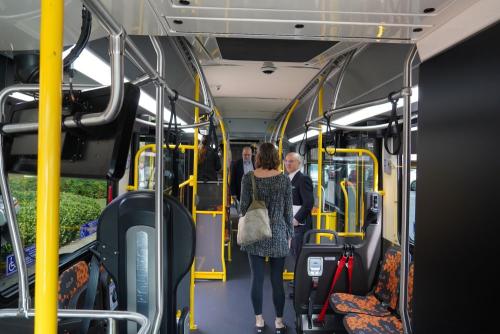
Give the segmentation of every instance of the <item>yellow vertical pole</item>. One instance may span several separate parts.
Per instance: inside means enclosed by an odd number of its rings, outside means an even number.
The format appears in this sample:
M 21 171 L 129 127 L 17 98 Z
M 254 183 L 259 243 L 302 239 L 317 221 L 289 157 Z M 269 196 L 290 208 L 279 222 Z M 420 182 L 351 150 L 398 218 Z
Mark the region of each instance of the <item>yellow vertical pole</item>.
M 280 134 L 279 141 L 278 150 L 280 161 L 280 169 L 283 171 L 283 150 L 283 139 L 287 125 L 288 122 L 295 109 L 296 109 L 300 101 L 300 100 L 296 99 L 294 103 L 291 107 L 283 123 Z
M 318 136 L 317 159 L 318 159 L 317 163 L 318 165 L 317 169 L 318 173 L 318 183 L 317 190 L 318 204 L 317 217 L 316 228 L 321 230 L 322 210 L 322 174 L 323 165 L 322 167 L 323 161 L 323 133 L 321 128 L 320 128 Z M 324 90 L 322 86 L 318 93 L 318 116 L 323 116 L 323 96 Z M 319 238 L 321 237 L 317 236 L 316 241 L 318 243 L 320 242 Z
M 63 20 L 64 6 L 63 0 L 41 0 L 40 58 L 40 89 L 39 112 L 37 186 L 37 210 L 36 239 L 37 253 L 36 260 L 35 303 L 35 334 L 57 333 L 58 262 L 59 240 L 59 200 L 60 178 L 61 124 L 62 92 L 61 94 L 62 72 Z
M 214 110 L 219 120 L 219 123 L 222 135 L 223 145 L 223 188 L 222 211 L 222 227 L 221 258 L 223 274 L 223 283 L 226 279 L 225 250 L 225 225 L 227 213 L 227 204 L 228 184 L 227 161 L 227 140 L 225 128 L 224 123 L 217 108 L 214 109 Z
M 198 139 L 199 129 L 196 127 L 194 130 L 194 137 L 193 141 L 194 145 L 193 155 L 193 171 L 192 194 L 192 214 L 193 220 L 196 225 L 197 214 L 196 209 L 197 184 L 198 164 Z M 195 323 L 195 263 L 196 257 L 193 261 L 193 264 L 191 268 L 190 287 L 190 329 L 194 330 L 198 329 Z M 195 95 L 194 97 L 197 102 L 200 98 L 200 79 L 198 75 L 196 75 L 195 80 Z M 199 107 L 195 107 L 195 123 L 199 123 Z

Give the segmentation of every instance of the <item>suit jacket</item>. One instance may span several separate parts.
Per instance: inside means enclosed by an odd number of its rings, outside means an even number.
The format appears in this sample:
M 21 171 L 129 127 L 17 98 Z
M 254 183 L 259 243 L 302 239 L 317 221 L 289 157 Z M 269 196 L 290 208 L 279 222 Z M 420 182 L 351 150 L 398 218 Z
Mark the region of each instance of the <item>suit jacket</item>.
M 311 178 L 300 171 L 298 171 L 291 181 L 292 187 L 293 205 L 300 205 L 301 207 L 294 217 L 300 224 L 304 224 L 308 229 L 312 229 L 312 220 L 311 211 L 313 207 L 314 203 L 313 186 Z
M 244 174 L 243 159 L 238 159 L 240 160 L 234 161 L 232 162 L 230 170 L 230 192 L 232 196 L 236 196 L 240 201 L 241 189 L 241 182 Z M 252 164 L 254 165 L 253 162 L 252 160 Z

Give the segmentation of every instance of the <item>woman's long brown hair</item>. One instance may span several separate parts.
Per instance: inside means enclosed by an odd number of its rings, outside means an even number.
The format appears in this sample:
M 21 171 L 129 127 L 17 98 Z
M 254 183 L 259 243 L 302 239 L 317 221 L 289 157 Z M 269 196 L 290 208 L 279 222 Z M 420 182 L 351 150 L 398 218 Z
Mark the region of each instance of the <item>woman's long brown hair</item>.
M 256 157 L 255 163 L 257 168 L 260 168 L 269 170 L 278 169 L 280 164 L 278 151 L 272 143 L 263 143 L 259 146 Z

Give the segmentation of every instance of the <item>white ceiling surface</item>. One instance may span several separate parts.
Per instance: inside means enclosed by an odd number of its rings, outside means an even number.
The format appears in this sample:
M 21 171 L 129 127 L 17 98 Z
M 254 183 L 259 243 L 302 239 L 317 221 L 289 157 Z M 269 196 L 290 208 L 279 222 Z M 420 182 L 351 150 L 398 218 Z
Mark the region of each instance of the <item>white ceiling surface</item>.
M 289 104 L 290 100 L 286 99 L 268 98 L 269 99 L 242 97 L 215 97 L 215 102 L 225 118 L 244 118 L 267 119 L 275 119 L 285 107 Z
M 273 38 L 291 38 L 387 41 L 400 43 L 417 41 L 450 20 L 451 16 L 457 15 L 478 2 L 491 3 L 483 7 L 487 14 L 492 12 L 497 0 L 403 0 L 317 0 L 313 1 L 291 0 L 231 0 L 191 0 L 188 6 L 180 5 L 178 0 L 99 0 L 130 35 L 157 35 L 161 34 L 178 35 L 199 34 L 217 36 L 239 36 Z M 40 0 L 0 0 L 0 50 L 27 50 L 38 49 L 39 44 Z M 65 46 L 74 43 L 79 35 L 81 22 L 81 0 L 65 0 Z M 94 23 L 93 38 L 102 37 L 104 32 Z M 427 8 L 436 8 L 432 13 L 422 13 Z M 305 28 L 299 29 L 295 28 L 295 24 L 303 24 Z M 181 19 L 184 24 L 176 24 L 172 21 Z M 422 32 L 414 32 L 413 28 L 423 28 Z
M 158 35 L 211 36 L 304 39 L 326 39 L 330 40 L 407 43 L 422 42 L 422 47 L 428 46 L 424 53 L 429 56 L 442 49 L 443 40 L 458 42 L 464 35 L 453 39 L 448 36 L 454 32 L 458 37 L 464 23 L 452 25 L 448 33 L 442 34 L 443 27 L 459 16 L 469 17 L 471 21 L 480 21 L 480 17 L 466 15 L 473 9 L 480 14 L 497 13 L 489 16 L 489 23 L 500 15 L 495 11 L 500 0 L 324 0 L 307 1 L 297 0 L 231 0 L 190 0 L 188 5 L 181 5 L 178 0 L 99 0 L 130 35 Z M 266 119 L 273 117 L 291 101 L 318 71 L 319 64 L 313 66 L 297 63 L 298 67 L 287 67 L 288 64 L 276 63 L 277 71 L 268 76 L 261 73 L 262 62 L 244 62 L 228 61 L 216 57 L 202 64 L 212 92 L 224 116 L 236 116 L 247 113 L 246 117 L 260 116 Z M 40 2 L 36 0 L 0 0 L 0 51 L 38 49 L 39 39 Z M 65 0 L 65 24 L 64 45 L 74 44 L 79 34 L 81 22 L 81 0 Z M 94 16 L 92 39 L 105 35 Z M 443 35 L 437 45 L 432 40 L 434 31 Z M 434 12 L 424 13 L 426 8 L 434 8 Z M 303 24 L 304 28 L 296 28 L 295 24 Z M 183 24 L 176 24 L 173 20 L 181 20 Z M 422 32 L 413 30 L 422 27 Z
M 220 65 L 203 66 L 206 78 L 217 105 L 225 118 L 251 118 L 274 119 L 318 72 L 319 68 L 307 68 L 295 63 L 289 63 L 275 62 L 276 70 L 273 74 L 264 74 L 261 70 L 262 62 L 240 61 L 221 61 Z
M 320 39 L 345 39 L 380 40 L 396 42 L 414 41 L 449 20 L 443 13 L 456 10 L 462 11 L 479 0 L 360 0 L 318 0 L 314 1 L 266 0 L 232 0 L 191 0 L 189 5 L 181 5 L 178 0 L 148 0 L 168 34 L 208 34 L 226 36 L 253 36 Z M 434 8 L 435 12 L 423 13 L 426 8 Z M 295 28 L 295 24 L 304 24 L 302 29 Z M 421 32 L 414 32 L 413 28 L 423 28 Z M 175 23 L 174 20 L 181 20 L 182 24 Z

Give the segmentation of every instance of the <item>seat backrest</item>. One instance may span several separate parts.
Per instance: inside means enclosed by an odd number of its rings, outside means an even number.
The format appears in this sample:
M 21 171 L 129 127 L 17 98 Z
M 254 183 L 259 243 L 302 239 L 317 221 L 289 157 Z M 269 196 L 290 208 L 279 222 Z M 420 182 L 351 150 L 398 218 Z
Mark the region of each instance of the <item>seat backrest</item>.
M 295 271 L 294 306 L 297 314 L 302 314 L 307 312 L 309 299 L 312 289 L 312 278 L 308 276 L 307 267 L 309 258 L 314 257 L 318 257 L 323 259 L 323 272 L 319 279 L 313 303 L 313 308 L 314 312 L 319 312 L 328 295 L 332 280 L 336 271 L 338 262 L 345 250 L 344 246 L 345 242 L 350 243 L 349 239 L 340 237 L 337 243 L 328 243 L 314 244 L 315 237 L 311 237 L 309 242 L 305 242 L 296 262 Z M 354 253 L 354 266 L 352 280 L 352 294 L 362 295 L 368 293 L 373 285 L 377 264 L 380 258 L 380 248 L 381 224 L 370 224 L 367 228 L 365 238 L 353 247 Z M 348 292 L 348 285 L 347 270 L 343 270 L 335 286 L 334 292 Z
M 400 269 L 401 261 L 401 253 L 399 248 L 393 246 L 388 249 L 384 255 L 383 260 L 377 280 L 374 293 L 377 298 L 382 302 L 388 305 L 392 310 L 396 310 L 399 296 L 398 292 L 399 290 Z
M 339 244 L 331 243 L 317 244 L 313 243 L 315 238 L 311 238 L 311 243 L 304 243 L 296 262 L 294 274 L 294 306 L 297 314 L 303 314 L 307 313 L 309 300 L 312 290 L 312 278 L 308 276 L 308 258 L 323 258 L 323 273 L 318 279 L 318 285 L 316 289 L 315 298 L 313 302 L 313 310 L 317 313 L 320 311 L 324 302 L 327 297 L 331 282 L 337 268 L 338 261 L 342 256 L 344 252 L 344 246 Z M 344 291 L 346 288 L 346 276 L 344 273 L 337 282 L 335 291 Z
M 59 277 L 58 288 L 59 292 L 58 297 L 58 308 L 63 309 L 76 309 L 79 303 L 80 297 L 84 296 L 83 292 L 85 291 L 89 278 L 89 271 L 87 263 L 84 261 L 79 261 L 72 266 L 61 273 Z
M 365 237 L 360 241 L 356 243 L 354 242 L 353 238 L 344 238 L 345 243 L 353 245 L 354 257 L 354 264 L 352 282 L 352 293 L 358 295 L 365 295 L 370 292 L 376 279 L 377 267 L 381 257 L 381 242 L 382 226 L 380 222 L 376 223 L 372 223 L 367 226 L 365 232 Z
M 98 247 L 104 265 L 116 284 L 118 293 L 118 310 L 139 312 L 151 320 L 156 310 L 155 285 L 156 270 L 155 261 L 156 257 L 155 208 L 155 193 L 150 191 L 136 191 L 126 193 L 113 200 L 105 209 L 99 218 L 97 234 Z M 165 274 L 164 313 L 161 332 L 172 332 L 168 329 L 175 321 L 175 310 L 171 311 L 172 305 L 176 303 L 175 291 L 180 281 L 190 269 L 194 258 L 195 240 L 196 234 L 191 216 L 187 210 L 173 197 L 165 196 L 163 213 L 165 246 L 164 261 Z M 126 327 L 119 325 L 119 333 L 137 333 L 137 328 L 136 324 L 129 323 Z M 168 283 L 167 260 L 171 260 L 170 266 L 172 267 L 171 282 Z M 168 225 L 173 227 L 172 243 L 168 244 Z M 174 291 L 167 291 L 170 285 Z

